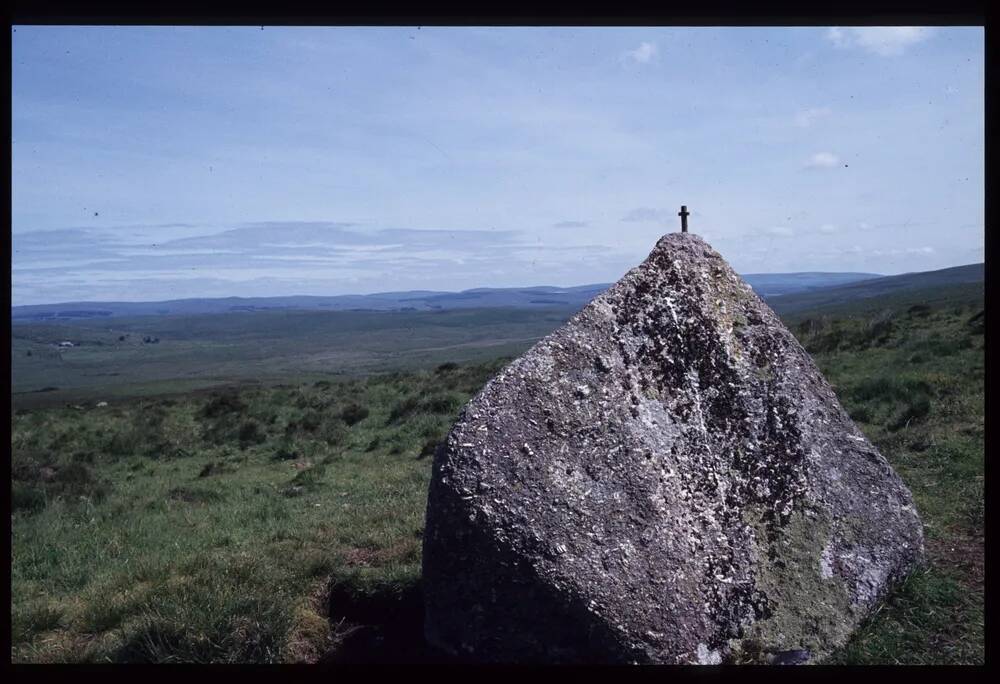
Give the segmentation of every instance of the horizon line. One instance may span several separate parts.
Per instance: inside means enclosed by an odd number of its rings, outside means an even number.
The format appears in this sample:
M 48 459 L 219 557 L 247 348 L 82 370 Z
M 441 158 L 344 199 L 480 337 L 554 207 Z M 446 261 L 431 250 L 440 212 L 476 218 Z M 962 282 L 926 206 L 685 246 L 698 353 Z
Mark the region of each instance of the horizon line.
M 356 292 L 337 294 L 302 294 L 251 296 L 231 295 L 145 300 L 110 299 L 96 300 L 71 300 L 17 304 L 11 303 L 11 310 L 30 307 L 65 305 L 106 304 L 163 304 L 175 302 L 182 302 L 231 299 L 244 300 L 248 299 L 269 300 L 288 298 L 308 298 L 367 297 L 383 295 L 394 295 L 420 292 L 435 295 L 461 294 L 479 290 L 520 290 L 542 288 L 561 290 L 568 290 L 599 286 L 611 286 L 613 282 L 605 283 L 585 283 L 577 285 L 558 286 L 552 285 L 532 285 L 501 287 L 481 286 L 459 290 L 421 290 L 417 289 L 388 291 Z M 742 279 L 751 276 L 765 276 L 821 274 L 825 275 L 836 274 L 874 276 L 870 279 L 892 277 L 920 273 L 930 273 L 957 268 L 980 265 L 985 265 L 985 260 L 923 271 L 905 271 L 900 273 L 886 274 L 858 271 L 797 271 L 750 273 L 737 273 Z

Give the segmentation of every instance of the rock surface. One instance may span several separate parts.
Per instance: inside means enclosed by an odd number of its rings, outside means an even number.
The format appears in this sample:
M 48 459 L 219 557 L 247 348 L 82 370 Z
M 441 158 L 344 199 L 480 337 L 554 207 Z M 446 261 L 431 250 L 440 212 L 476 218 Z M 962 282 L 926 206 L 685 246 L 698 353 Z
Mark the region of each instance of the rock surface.
M 852 422 L 806 352 L 775 315 L 712 248 L 696 235 L 676 233 L 662 237 L 647 260 L 501 372 L 468 404 L 435 456 L 424 539 L 425 634 L 430 643 L 455 655 L 488 662 L 727 663 L 817 662 L 839 645 L 922 555 L 922 528 L 910 494 L 894 471 Z

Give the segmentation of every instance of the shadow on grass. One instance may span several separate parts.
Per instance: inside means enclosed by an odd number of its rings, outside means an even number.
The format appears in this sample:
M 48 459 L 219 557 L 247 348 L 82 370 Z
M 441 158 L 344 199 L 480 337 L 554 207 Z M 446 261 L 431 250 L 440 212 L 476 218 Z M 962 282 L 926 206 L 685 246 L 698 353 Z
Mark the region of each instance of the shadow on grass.
M 332 628 L 340 636 L 338 645 L 321 659 L 320 664 L 454 664 L 462 661 L 429 645 L 424 639 L 424 602 L 420 581 L 403 586 L 391 585 L 362 588 L 351 583 L 334 581 L 331 585 L 329 597 L 330 617 Z

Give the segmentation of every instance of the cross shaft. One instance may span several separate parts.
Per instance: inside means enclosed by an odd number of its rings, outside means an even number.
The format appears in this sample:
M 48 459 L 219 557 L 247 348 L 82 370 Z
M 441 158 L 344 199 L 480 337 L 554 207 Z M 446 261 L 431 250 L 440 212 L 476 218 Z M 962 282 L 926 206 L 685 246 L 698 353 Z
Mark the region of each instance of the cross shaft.
M 686 233 L 688 232 L 687 219 L 689 215 L 686 205 L 682 205 L 681 210 L 678 214 L 681 218 L 681 232 Z

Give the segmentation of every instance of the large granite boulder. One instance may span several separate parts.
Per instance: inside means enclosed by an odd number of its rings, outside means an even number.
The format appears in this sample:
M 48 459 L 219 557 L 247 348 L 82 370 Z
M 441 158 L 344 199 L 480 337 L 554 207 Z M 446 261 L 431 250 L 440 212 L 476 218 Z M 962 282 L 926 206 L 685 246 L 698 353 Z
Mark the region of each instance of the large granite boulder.
M 429 643 L 464 658 L 492 662 L 581 662 L 640 663 L 815 662 L 846 641 L 854 628 L 916 563 L 922 552 L 922 528 L 908 489 L 844 411 L 814 363 L 781 321 L 711 247 L 694 234 L 675 233 L 662 237 L 647 260 L 497 375 L 466 407 L 435 456 L 424 538 L 425 631 Z

